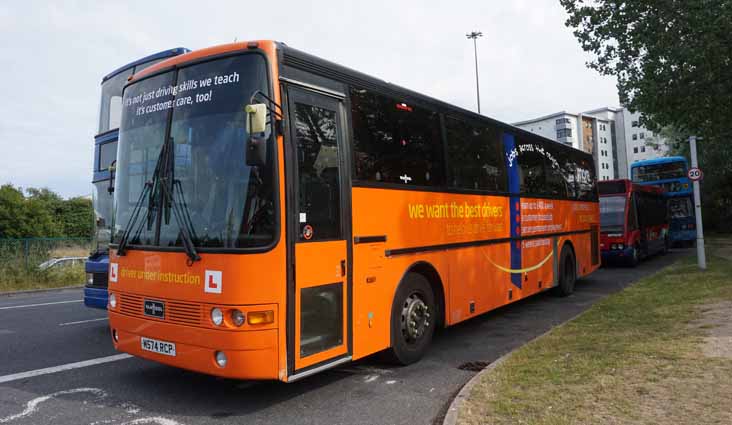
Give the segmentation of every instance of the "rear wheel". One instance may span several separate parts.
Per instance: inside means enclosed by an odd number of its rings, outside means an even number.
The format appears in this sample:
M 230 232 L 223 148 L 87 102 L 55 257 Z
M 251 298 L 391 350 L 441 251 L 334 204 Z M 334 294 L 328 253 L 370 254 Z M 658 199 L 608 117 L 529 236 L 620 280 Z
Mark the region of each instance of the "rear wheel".
M 392 308 L 391 327 L 391 346 L 387 353 L 387 358 L 396 364 L 407 365 L 413 363 L 421 359 L 427 350 L 432 338 L 437 318 L 436 312 L 435 298 L 430 285 L 424 276 L 414 273 L 408 273 L 397 290 Z
M 560 296 L 567 296 L 573 293 L 576 281 L 577 270 L 575 257 L 571 248 L 566 244 L 562 249 L 560 257 L 559 272 L 559 284 L 553 290 L 554 294 Z

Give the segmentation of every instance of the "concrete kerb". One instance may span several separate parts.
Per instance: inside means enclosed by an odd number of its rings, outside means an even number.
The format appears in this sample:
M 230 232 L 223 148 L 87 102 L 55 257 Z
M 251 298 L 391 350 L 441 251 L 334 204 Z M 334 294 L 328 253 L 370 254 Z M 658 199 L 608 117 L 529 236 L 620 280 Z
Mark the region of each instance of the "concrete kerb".
M 49 292 L 63 291 L 63 290 L 84 288 L 84 285 L 73 285 L 69 286 L 54 288 L 46 288 L 27 290 L 20 291 L 0 292 L 0 298 L 17 296 L 18 295 L 31 294 Z
M 541 334 L 503 355 L 479 372 L 468 381 L 459 392 L 448 408 L 443 425 L 456 425 L 460 407 L 469 397 L 472 389 L 480 380 L 485 375 L 489 373 L 506 361 L 513 353 L 522 347 L 531 343 L 543 337 L 551 332 L 555 329 L 564 325 L 574 320 L 586 312 L 586 310 L 553 327 Z

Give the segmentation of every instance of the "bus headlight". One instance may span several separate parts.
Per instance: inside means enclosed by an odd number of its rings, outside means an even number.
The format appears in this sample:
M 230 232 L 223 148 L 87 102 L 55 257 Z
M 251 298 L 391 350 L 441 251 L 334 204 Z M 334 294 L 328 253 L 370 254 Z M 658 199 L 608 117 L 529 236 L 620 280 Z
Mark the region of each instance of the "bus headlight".
M 612 250 L 616 250 L 618 247 L 618 245 L 616 244 L 612 244 L 611 247 Z
M 623 250 L 624 248 L 624 244 L 620 243 L 619 245 L 618 243 L 618 248 L 619 250 Z
M 245 317 L 244 313 L 237 309 L 233 309 L 230 314 L 232 322 L 238 327 L 242 326 L 245 322 Z
M 110 293 L 109 296 L 109 300 L 108 298 L 110 308 L 114 309 L 117 305 L 116 295 L 114 293 Z
M 92 273 L 88 273 L 86 274 L 87 280 L 87 284 L 89 285 L 93 285 L 93 275 Z
M 223 322 L 223 314 L 220 308 L 213 308 L 211 311 L 211 319 L 214 324 L 218 326 L 222 324 Z

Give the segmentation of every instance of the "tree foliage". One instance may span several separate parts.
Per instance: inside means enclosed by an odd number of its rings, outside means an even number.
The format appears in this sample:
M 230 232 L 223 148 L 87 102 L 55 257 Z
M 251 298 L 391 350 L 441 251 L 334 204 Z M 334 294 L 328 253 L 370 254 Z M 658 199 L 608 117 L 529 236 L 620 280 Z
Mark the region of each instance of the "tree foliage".
M 55 193 L 45 188 L 40 189 L 30 188 L 24 191 L 9 184 L 0 187 L 0 238 L 53 237 L 90 237 L 93 230 L 93 212 L 90 200 L 82 198 L 73 198 L 65 200 Z
M 704 137 L 699 144 L 699 158 L 705 172 L 704 191 L 705 217 L 722 230 L 732 221 L 732 155 L 732 33 L 732 0 L 559 0 L 569 15 L 566 25 L 574 30 L 574 34 L 585 51 L 592 53 L 594 58 L 588 65 L 602 74 L 616 77 L 621 103 L 633 111 L 640 111 L 646 127 L 670 138 L 673 152 L 688 155 L 687 136 L 695 135 Z

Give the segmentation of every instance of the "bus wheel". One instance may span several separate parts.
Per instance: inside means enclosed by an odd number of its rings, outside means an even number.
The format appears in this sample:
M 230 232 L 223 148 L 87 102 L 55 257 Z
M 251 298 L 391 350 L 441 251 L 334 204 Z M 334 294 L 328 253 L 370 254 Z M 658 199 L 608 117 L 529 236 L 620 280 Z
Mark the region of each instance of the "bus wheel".
M 432 339 L 437 318 L 436 313 L 435 299 L 430 285 L 424 276 L 414 273 L 409 273 L 405 278 L 397 290 L 392 308 L 391 327 L 392 340 L 390 348 L 386 354 L 389 360 L 397 364 L 406 365 L 416 362 L 423 357 Z
M 560 256 L 559 273 L 559 284 L 553 290 L 554 294 L 560 296 L 567 296 L 572 294 L 574 290 L 576 279 L 576 264 L 574 255 L 572 249 L 566 244 L 562 249 Z

